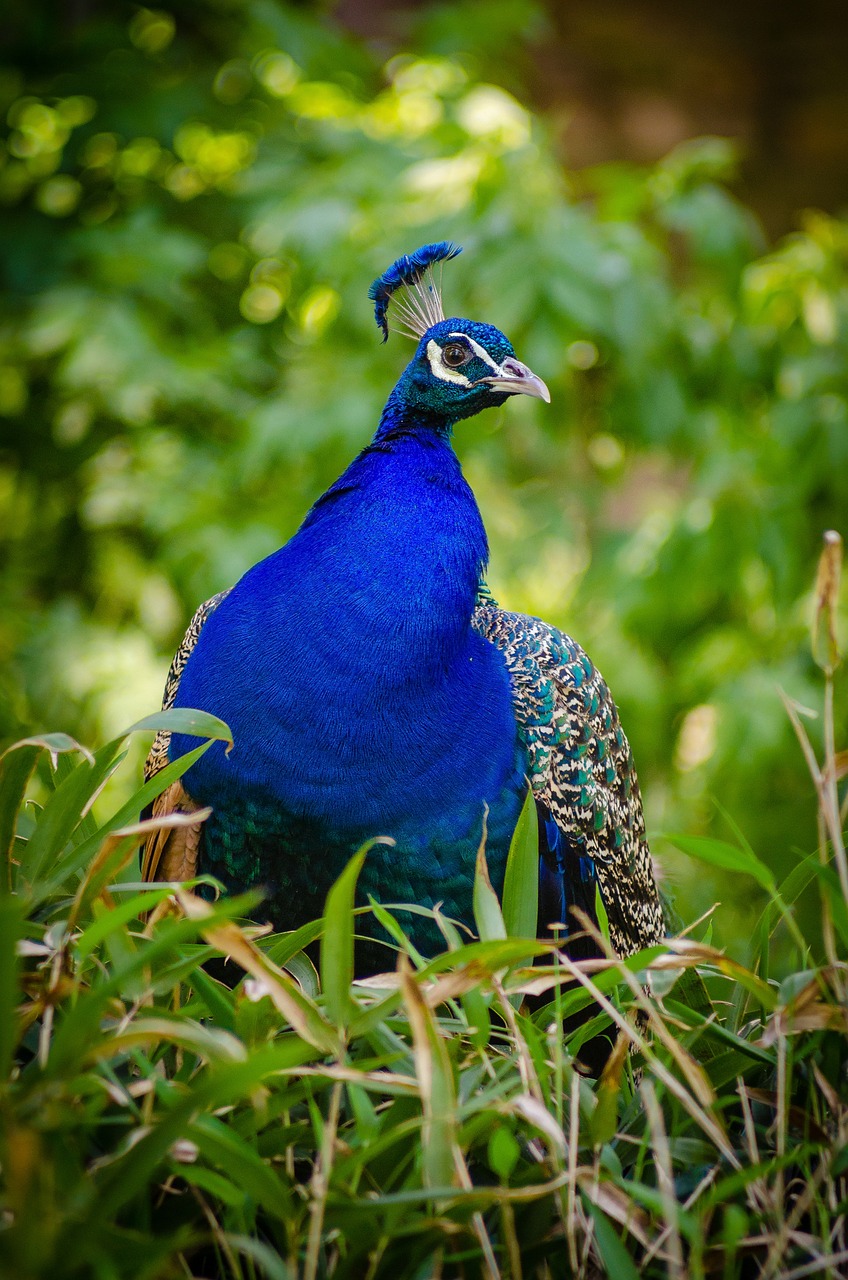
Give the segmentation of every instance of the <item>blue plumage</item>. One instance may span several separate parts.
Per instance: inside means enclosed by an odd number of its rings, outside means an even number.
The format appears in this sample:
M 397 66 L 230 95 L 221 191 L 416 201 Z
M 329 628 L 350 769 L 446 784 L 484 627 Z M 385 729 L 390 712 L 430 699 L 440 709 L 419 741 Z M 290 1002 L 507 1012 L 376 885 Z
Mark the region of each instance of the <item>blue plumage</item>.
M 187 875 L 198 864 L 235 890 L 257 882 L 267 888 L 267 911 L 278 928 L 291 929 L 320 914 L 327 890 L 357 847 L 371 836 L 391 837 L 366 858 L 359 890 L 383 901 L 436 905 L 470 925 L 475 857 L 487 813 L 487 863 L 499 889 L 510 839 L 530 778 L 540 810 L 540 931 L 555 920 L 573 928 L 572 906 L 594 913 L 596 886 L 605 897 L 614 945 L 627 952 L 658 936 L 662 926 L 629 751 L 606 687 L 580 647 L 541 622 L 502 612 L 481 585 L 489 553 L 479 510 L 450 443 L 455 423 L 519 393 L 550 400 L 545 384 L 516 358 L 508 338 L 488 324 L 443 316 L 440 295 L 424 277 L 430 266 L 460 252 L 445 241 L 397 260 L 370 288 L 378 324 L 386 332 L 389 314 L 418 340 L 415 354 L 389 397 L 372 441 L 313 507 L 291 541 L 198 611 L 170 673 L 164 704 L 201 708 L 228 721 L 235 747 L 213 746 L 163 798 L 159 809 L 212 806 L 213 817 L 189 839 L 183 828 L 147 853 L 144 874 Z M 159 736 L 147 773 L 193 746 L 191 738 Z M 411 916 L 410 938 L 424 952 L 440 947 L 439 934 L 422 916 Z M 386 966 L 374 945 L 359 954 L 359 969 Z M 376 942 L 381 931 L 365 918 L 364 928 Z M 414 301 L 401 301 L 400 287 L 413 290 Z

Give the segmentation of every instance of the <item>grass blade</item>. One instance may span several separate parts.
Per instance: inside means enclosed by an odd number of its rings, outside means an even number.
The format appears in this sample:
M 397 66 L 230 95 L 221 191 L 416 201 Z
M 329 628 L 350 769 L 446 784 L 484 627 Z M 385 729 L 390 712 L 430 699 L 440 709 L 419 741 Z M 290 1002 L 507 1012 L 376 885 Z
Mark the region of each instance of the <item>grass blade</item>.
M 535 939 L 537 934 L 539 875 L 538 817 L 535 798 L 529 787 L 511 842 L 506 865 L 502 909 L 507 936 Z
M 328 1016 L 335 1025 L 342 1029 L 349 1022 L 353 1007 L 350 992 L 354 969 L 354 900 L 357 881 L 366 855 L 375 842 L 371 841 L 356 852 L 330 889 L 327 896 L 324 914 L 324 929 L 320 946 L 320 974 Z
M 429 1187 L 453 1186 L 457 1180 L 455 1153 L 456 1146 L 455 1093 L 453 1078 L 445 1043 L 438 1031 L 434 1018 L 414 977 L 407 956 L 401 955 L 399 964 L 404 1000 L 412 1031 L 416 1071 L 421 1093 L 423 1116 L 422 1139 L 422 1169 L 425 1185 Z

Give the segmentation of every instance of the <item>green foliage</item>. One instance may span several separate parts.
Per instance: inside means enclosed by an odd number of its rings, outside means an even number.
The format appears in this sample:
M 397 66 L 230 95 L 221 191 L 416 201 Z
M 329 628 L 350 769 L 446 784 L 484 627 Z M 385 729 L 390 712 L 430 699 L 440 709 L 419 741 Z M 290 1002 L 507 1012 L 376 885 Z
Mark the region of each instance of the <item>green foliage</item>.
M 162 819 L 126 825 L 127 809 L 97 819 L 90 802 L 120 758 L 124 735 L 92 754 L 60 733 L 17 743 L 0 758 L 0 832 L 9 833 L 0 879 L 0 1274 L 17 1280 L 198 1277 L 408 1280 L 435 1273 L 467 1280 L 631 1277 L 843 1274 L 848 1186 L 848 1027 L 846 1020 L 848 873 L 837 785 L 845 754 L 836 753 L 832 685 L 840 655 L 834 642 L 823 657 L 826 754 L 820 763 L 795 716 L 819 797 L 822 845 L 815 852 L 822 933 L 807 943 L 793 931 L 795 969 L 781 981 L 769 977 L 770 936 L 802 880 L 769 889 L 759 969 L 749 969 L 704 941 L 681 937 L 626 961 L 572 963 L 550 942 L 529 942 L 515 903 L 501 911 L 479 852 L 475 902 L 481 941 L 467 941 L 436 911 L 449 949 L 430 961 L 415 956 L 392 914 L 381 909 L 401 948 L 396 971 L 353 982 L 355 882 L 368 851 L 360 849 L 330 891 L 322 919 L 290 935 L 270 936 L 237 918 L 256 911 L 256 897 L 204 901 L 187 886 L 138 884 L 134 848 Z M 560 1034 L 563 1019 L 594 1002 L 591 1032 L 612 1021 L 618 1041 L 600 1080 L 583 1077 L 574 1061 L 588 1028 Z M 751 849 L 715 842 L 692 847 L 728 874 L 766 879 Z M 817 590 L 818 632 L 831 634 L 838 586 L 838 540 L 831 539 Z M 535 875 L 521 827 L 511 850 L 510 893 L 517 901 Z M 147 728 L 191 725 L 196 734 L 227 738 L 227 726 L 181 710 L 153 717 Z M 300 948 L 321 940 L 320 981 Z M 135 813 L 149 794 L 144 787 L 127 805 Z M 217 976 L 226 955 L 229 986 Z

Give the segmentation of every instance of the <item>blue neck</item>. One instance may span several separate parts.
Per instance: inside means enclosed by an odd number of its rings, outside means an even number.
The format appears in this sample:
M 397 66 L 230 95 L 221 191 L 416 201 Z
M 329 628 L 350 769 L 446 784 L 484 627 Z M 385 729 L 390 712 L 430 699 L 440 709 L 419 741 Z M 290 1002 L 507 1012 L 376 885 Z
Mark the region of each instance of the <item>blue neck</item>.
M 404 434 L 416 434 L 423 431 L 431 433 L 446 441 L 450 440 L 456 420 L 437 412 L 428 410 L 421 406 L 412 406 L 406 399 L 402 388 L 403 378 L 392 392 L 383 410 L 380 423 L 371 443 L 375 443 L 386 437 L 394 437 Z
M 337 610 L 345 651 L 380 655 L 368 675 L 382 685 L 414 679 L 426 684 L 435 668 L 444 668 L 467 643 L 479 578 L 489 556 L 486 535 L 475 500 L 449 442 L 451 421 L 411 409 L 393 394 L 386 407 L 374 439 L 314 506 L 293 540 L 281 553 L 289 582 L 294 565 L 311 598 L 308 611 L 326 615 Z

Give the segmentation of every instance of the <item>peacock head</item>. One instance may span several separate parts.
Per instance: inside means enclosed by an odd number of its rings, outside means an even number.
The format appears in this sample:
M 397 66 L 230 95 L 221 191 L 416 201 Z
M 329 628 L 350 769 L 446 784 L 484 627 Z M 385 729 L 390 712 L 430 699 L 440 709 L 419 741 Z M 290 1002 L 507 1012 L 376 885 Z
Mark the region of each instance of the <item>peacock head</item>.
M 415 354 L 392 394 L 415 409 L 454 421 L 504 403 L 512 395 L 525 394 L 550 402 L 550 395 L 545 383 L 515 356 L 513 347 L 505 335 L 493 326 L 465 319 L 444 317 L 440 289 L 433 277 L 433 266 L 457 256 L 461 248 L 447 242 L 427 245 L 396 260 L 372 285 L 368 294 L 375 304 L 375 317 L 386 341 L 390 328 L 419 341 Z

